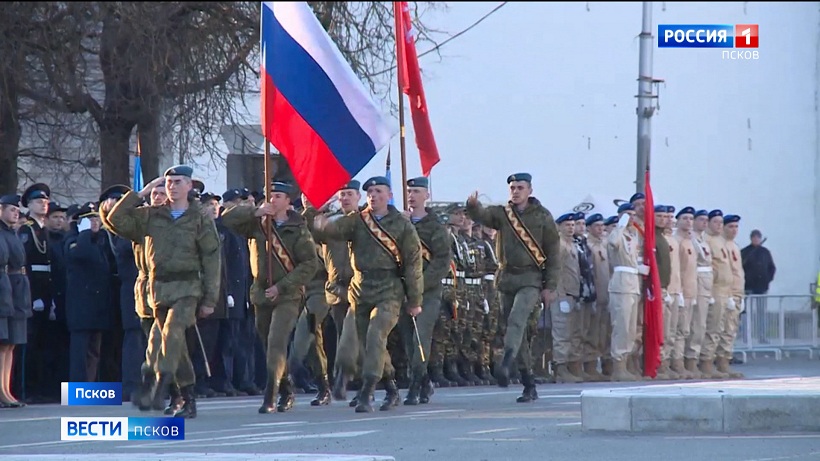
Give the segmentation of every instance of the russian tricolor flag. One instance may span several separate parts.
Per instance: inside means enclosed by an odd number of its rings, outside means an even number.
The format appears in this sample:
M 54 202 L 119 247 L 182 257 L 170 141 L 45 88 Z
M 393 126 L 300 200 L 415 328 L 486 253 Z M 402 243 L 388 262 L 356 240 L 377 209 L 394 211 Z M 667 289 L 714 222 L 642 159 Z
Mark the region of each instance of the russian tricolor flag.
M 363 85 L 305 2 L 263 2 L 261 26 L 262 76 L 262 108 L 261 123 L 264 136 L 287 160 L 302 191 L 313 204 L 322 204 L 358 173 L 389 141 L 396 131 L 382 114 Z

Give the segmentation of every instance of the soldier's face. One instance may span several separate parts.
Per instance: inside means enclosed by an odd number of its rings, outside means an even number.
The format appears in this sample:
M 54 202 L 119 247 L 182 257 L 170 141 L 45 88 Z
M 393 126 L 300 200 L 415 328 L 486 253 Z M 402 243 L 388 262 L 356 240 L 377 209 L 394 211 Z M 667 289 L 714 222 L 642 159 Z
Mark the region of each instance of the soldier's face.
M 46 226 L 49 230 L 53 231 L 57 231 L 65 229 L 66 217 L 66 213 L 61 211 L 50 213 L 46 220 Z
M 410 187 L 408 190 L 408 204 L 409 208 L 414 209 L 423 208 L 426 202 L 429 198 L 429 192 L 426 188 L 414 187 Z
M 470 232 L 472 231 L 473 222 L 471 218 L 465 216 L 463 220 L 462 221 L 461 228 L 463 231 Z
M 591 224 L 588 228 L 589 234 L 597 238 L 602 238 L 605 230 L 605 227 L 602 221 L 598 221 Z
M 254 207 L 256 206 L 255 202 L 255 198 L 251 196 L 245 197 L 247 198 L 242 199 L 241 205 L 246 206 Z
M 632 202 L 632 203 L 635 209 L 635 213 L 638 217 L 642 218 L 644 217 L 645 205 L 645 199 L 639 199 Z
M 13 205 L 0 205 L 0 218 L 4 223 L 10 227 L 15 227 L 18 222 L 20 214 L 19 212 L 19 208 Z
M 660 229 L 664 228 L 665 227 L 666 219 L 665 214 L 661 212 L 656 212 L 655 215 L 655 226 Z
M 203 204 L 203 208 L 206 216 L 209 216 L 215 219 L 219 216 L 219 203 L 216 199 L 212 199 Z
M 685 231 L 689 231 L 693 228 L 694 216 L 690 214 L 683 214 L 678 217 L 676 223 L 678 228 Z
M 367 202 L 370 208 L 376 210 L 382 210 L 388 207 L 388 202 L 392 197 L 392 193 L 388 187 L 383 185 L 377 185 L 375 186 L 370 186 L 367 191 Z
M 459 228 L 463 225 L 463 223 L 465 216 L 463 211 L 458 211 L 449 214 L 448 224 L 455 226 Z
M 337 196 L 341 207 L 344 212 L 348 213 L 352 211 L 355 211 L 358 206 L 359 202 L 361 198 L 361 194 L 358 190 L 354 189 L 343 189 L 338 192 Z
M 708 224 L 708 218 L 705 216 L 698 216 L 698 217 L 694 219 L 693 227 L 696 232 L 701 232 L 705 230 Z
M 89 220 L 91 232 L 95 233 L 99 231 L 101 227 L 101 221 L 99 217 L 97 216 L 90 216 L 86 219 L 90 219 Z
M 496 234 L 496 230 L 488 227 L 483 227 L 483 231 L 486 236 L 490 239 L 494 239 Z
M 163 186 L 157 186 L 151 191 L 150 200 L 151 206 L 158 206 L 164 204 L 167 200 L 167 196 L 164 184 Z
M 168 176 L 166 179 L 165 189 L 169 199 L 172 202 L 180 202 L 184 200 L 188 201 L 188 195 L 193 187 L 192 179 L 185 176 L 177 175 L 173 176 Z
M 510 200 L 513 204 L 518 205 L 522 205 L 526 203 L 532 192 L 532 188 L 530 183 L 526 181 L 514 181 L 509 184 L 510 194 Z
M 27 207 L 30 213 L 34 215 L 42 216 L 46 215 L 48 208 L 48 199 L 42 198 L 38 198 L 29 201 Z
M 605 233 L 608 234 L 610 233 L 616 228 L 617 224 L 611 224 L 606 226 L 605 227 Z
M 737 235 L 739 230 L 739 226 L 737 222 L 726 224 L 724 226 L 724 234 L 726 238 L 730 240 L 734 240 Z
M 573 221 L 565 221 L 560 224 L 560 229 L 563 236 L 568 237 L 572 237 L 574 234 L 575 226 L 575 222 Z
M 276 212 L 281 212 L 289 209 L 291 205 L 291 201 L 289 196 L 285 193 L 281 192 L 274 192 L 271 194 L 270 203 L 273 205 Z
M 722 232 L 723 228 L 723 217 L 719 216 L 716 216 L 708 220 L 708 226 L 710 230 L 714 233 L 718 234 Z
M 575 220 L 574 234 L 577 235 L 582 235 L 585 233 L 586 229 L 585 221 L 583 220 L 577 220 L 576 222 Z

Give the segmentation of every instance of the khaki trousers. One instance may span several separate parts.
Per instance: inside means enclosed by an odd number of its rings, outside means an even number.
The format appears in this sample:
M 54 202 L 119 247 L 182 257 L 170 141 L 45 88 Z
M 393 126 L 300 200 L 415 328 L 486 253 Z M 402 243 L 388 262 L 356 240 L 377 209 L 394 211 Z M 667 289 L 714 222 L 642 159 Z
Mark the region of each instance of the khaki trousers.
M 616 293 L 610 292 L 610 300 L 609 309 L 612 327 L 611 344 L 611 355 L 613 360 L 618 361 L 622 361 L 633 352 L 637 330 L 637 325 L 638 311 L 640 295 L 628 293 Z

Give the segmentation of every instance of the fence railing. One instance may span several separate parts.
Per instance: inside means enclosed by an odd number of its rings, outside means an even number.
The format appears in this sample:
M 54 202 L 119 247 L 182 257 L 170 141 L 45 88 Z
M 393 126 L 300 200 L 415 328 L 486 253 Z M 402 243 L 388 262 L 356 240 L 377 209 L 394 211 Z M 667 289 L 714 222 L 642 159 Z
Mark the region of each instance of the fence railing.
M 792 352 L 806 352 L 812 359 L 815 352 L 820 350 L 820 343 L 818 339 L 818 310 L 814 308 L 813 297 L 809 295 L 748 295 L 745 299 L 745 313 L 741 316 L 739 329 L 735 343 L 734 352 L 742 355 L 745 361 L 746 355 L 766 352 L 774 354 L 776 359 L 780 360 L 784 354 L 788 356 Z

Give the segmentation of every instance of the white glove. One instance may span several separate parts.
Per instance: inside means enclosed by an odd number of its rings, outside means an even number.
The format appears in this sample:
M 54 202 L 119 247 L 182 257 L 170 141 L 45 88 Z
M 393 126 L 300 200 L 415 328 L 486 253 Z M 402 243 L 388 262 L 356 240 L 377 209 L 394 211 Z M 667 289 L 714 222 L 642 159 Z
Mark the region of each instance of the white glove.
M 709 305 L 711 305 L 715 304 L 715 299 L 712 297 L 710 297 L 709 301 Z
M 42 299 L 38 299 L 33 302 L 33 310 L 38 312 L 43 311 L 45 307 L 44 303 Z
M 563 313 L 567 314 L 571 312 L 571 308 L 570 304 L 566 301 L 561 301 L 559 304 L 560 311 Z
M 670 294 L 666 294 L 666 295 L 664 298 L 664 303 L 668 305 L 671 305 L 674 299 Z
M 90 220 L 87 218 L 81 218 L 78 224 L 78 231 L 81 232 L 85 230 L 89 230 L 91 228 L 90 224 Z
M 650 270 L 649 266 L 643 264 L 639 264 L 637 269 L 640 275 L 647 275 L 649 274 Z
M 483 302 L 484 307 L 484 311 L 485 315 L 490 313 L 490 308 L 487 300 L 485 298 Z
M 469 311 L 470 309 L 470 303 L 468 300 L 466 303 L 466 310 Z
M 619 218 L 618 223 L 618 227 L 620 228 L 624 228 L 628 225 L 630 218 L 629 214 L 625 213 Z
M 227 301 L 226 301 L 228 309 L 229 308 L 233 308 L 235 304 L 234 297 L 233 299 L 232 295 L 228 295 L 227 297 Z
M 677 297 L 677 301 L 678 307 L 685 307 L 685 301 L 684 297 L 682 293 L 679 293 Z
M 734 298 L 729 298 L 728 301 L 728 306 L 730 309 L 734 309 L 737 307 Z
M 744 312 L 745 312 L 745 299 L 742 298 L 738 307 L 738 308 L 741 313 Z

